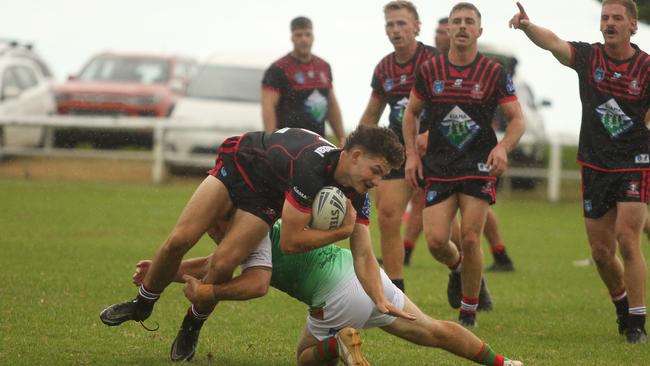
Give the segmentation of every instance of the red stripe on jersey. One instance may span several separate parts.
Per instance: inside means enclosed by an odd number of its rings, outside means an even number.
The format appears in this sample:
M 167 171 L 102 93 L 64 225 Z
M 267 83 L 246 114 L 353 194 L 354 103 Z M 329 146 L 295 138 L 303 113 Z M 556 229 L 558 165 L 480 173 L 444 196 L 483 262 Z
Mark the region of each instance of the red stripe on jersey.
M 310 207 L 306 207 L 300 204 L 293 196 L 290 191 L 289 191 L 285 193 L 285 200 L 287 201 L 293 206 L 301 212 L 311 214 L 312 212 L 312 208 Z
M 257 191 L 252 182 L 241 165 L 240 164 L 238 160 L 237 153 L 235 153 L 234 156 L 234 161 L 237 168 L 240 173 L 240 174 L 244 179 L 247 185 L 255 192 L 257 192 Z M 237 142 L 236 146 L 234 150 L 239 150 L 239 146 L 242 139 L 248 134 L 246 133 L 241 136 L 241 137 Z

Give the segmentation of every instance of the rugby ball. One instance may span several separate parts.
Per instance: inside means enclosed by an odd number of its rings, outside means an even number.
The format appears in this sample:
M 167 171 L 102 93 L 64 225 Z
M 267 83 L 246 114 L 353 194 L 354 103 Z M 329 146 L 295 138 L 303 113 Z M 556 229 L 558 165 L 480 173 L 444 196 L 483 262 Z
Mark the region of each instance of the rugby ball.
M 312 218 L 310 226 L 312 228 L 322 230 L 328 230 L 340 227 L 343 221 L 346 211 L 347 199 L 343 192 L 338 188 L 333 186 L 324 186 L 317 194 L 312 205 Z

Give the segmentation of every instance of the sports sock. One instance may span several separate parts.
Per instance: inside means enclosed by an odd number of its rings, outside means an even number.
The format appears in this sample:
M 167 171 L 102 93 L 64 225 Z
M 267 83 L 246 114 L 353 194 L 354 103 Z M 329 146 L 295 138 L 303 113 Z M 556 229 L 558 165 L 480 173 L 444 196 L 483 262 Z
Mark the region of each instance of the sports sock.
M 491 253 L 494 255 L 495 254 L 499 254 L 505 252 L 506 248 L 504 244 L 503 243 L 499 243 L 493 246 L 490 246 Z
M 415 245 L 416 244 L 412 241 L 408 240 L 404 240 L 403 243 L 404 248 L 408 250 L 410 250 L 414 249 Z
M 643 307 L 639 307 L 629 308 L 628 319 L 628 329 L 637 328 L 645 330 L 646 308 L 644 305 Z
M 403 279 L 392 279 L 391 282 L 403 292 L 405 292 L 405 288 L 404 281 Z
M 449 269 L 454 272 L 459 272 L 461 268 L 463 256 L 462 253 L 459 253 L 459 257 L 456 263 L 451 266 L 448 266 Z
M 194 305 L 191 305 L 188 309 L 187 313 L 185 317 L 193 326 L 198 328 L 202 327 L 203 323 L 207 320 L 210 314 L 211 313 L 205 314 L 203 314 L 197 311 Z
M 321 341 L 312 347 L 315 359 L 322 363 L 333 360 L 338 359 L 339 353 L 338 344 L 336 338 L 332 337 Z
M 478 306 L 479 300 L 479 298 L 470 298 L 466 296 L 463 296 L 461 303 L 460 311 L 461 313 L 470 314 L 476 314 Z
M 498 354 L 491 348 L 489 344 L 483 342 L 482 346 L 479 352 L 473 357 L 473 361 L 480 364 L 488 366 L 503 366 L 504 362 L 506 359 L 502 356 Z
M 154 293 L 147 290 L 144 286 L 145 285 L 141 285 L 138 293 L 137 298 L 139 302 L 147 302 L 152 304 L 156 302 L 160 297 L 161 293 Z
M 616 308 L 616 313 L 619 315 L 624 315 L 628 313 L 628 302 L 627 293 L 625 288 L 621 289 L 621 290 L 611 293 L 610 294 L 612 301 Z

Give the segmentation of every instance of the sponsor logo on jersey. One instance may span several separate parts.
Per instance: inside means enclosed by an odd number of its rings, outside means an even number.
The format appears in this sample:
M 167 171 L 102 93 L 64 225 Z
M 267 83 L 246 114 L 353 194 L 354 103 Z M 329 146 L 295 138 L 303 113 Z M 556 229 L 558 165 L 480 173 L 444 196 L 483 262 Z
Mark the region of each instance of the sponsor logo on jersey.
M 305 111 L 311 115 L 314 120 L 318 123 L 322 123 L 324 120 L 327 113 L 328 105 L 328 101 L 318 90 L 314 90 L 311 94 L 306 100 L 304 105 Z
M 389 119 L 392 122 L 394 122 L 400 125 L 402 125 L 404 112 L 408 104 L 408 99 L 407 97 L 403 97 L 403 98 L 393 105 L 391 107 Z
M 640 192 L 639 190 L 640 186 L 638 181 L 630 181 L 627 186 L 626 193 L 627 197 L 633 198 L 637 198 L 640 197 Z
M 400 77 L 400 84 L 405 84 L 407 81 L 407 76 L 406 74 L 402 74 Z
M 489 164 L 483 163 L 478 163 L 477 166 L 479 171 L 482 172 L 489 173 L 490 169 L 491 168 Z
M 613 79 L 611 80 L 616 80 L 620 79 L 621 75 L 622 77 L 621 73 L 617 72 L 614 72 L 611 78 Z
M 461 87 L 463 82 L 463 79 L 456 79 L 453 84 L 453 87 Z
M 510 95 L 514 95 L 516 91 L 514 85 L 513 78 L 512 80 L 512 76 L 509 72 L 506 76 L 506 92 Z
M 220 171 L 220 175 L 224 177 L 228 176 L 228 173 L 225 167 L 222 167 Z
M 315 74 L 313 70 L 309 70 L 307 74 L 309 78 L 314 78 Z
M 383 87 L 386 92 L 388 92 L 392 90 L 394 86 L 393 84 L 393 80 L 391 79 L 386 79 L 384 82 Z
M 601 82 L 603 81 L 605 77 L 605 73 L 603 69 L 601 67 L 597 67 L 594 72 L 594 80 L 597 82 Z
M 484 95 L 484 93 L 482 89 L 482 85 L 479 83 L 478 83 L 474 85 L 471 92 L 471 97 L 474 99 L 482 99 Z
M 433 90 L 435 94 L 441 94 L 444 90 L 444 84 L 445 86 L 444 80 L 435 80 L 433 83 Z
M 315 153 L 322 157 L 328 152 L 337 149 L 333 146 L 320 146 L 314 150 Z
M 641 92 L 641 88 L 639 80 L 635 79 L 631 81 L 628 88 L 628 93 L 634 95 L 639 95 Z
M 428 191 L 426 197 L 426 201 L 430 203 L 437 197 L 438 192 L 436 191 Z
M 439 126 L 440 129 L 444 137 L 455 147 L 459 150 L 462 150 L 466 144 L 473 140 L 478 134 L 480 130 L 480 126 L 474 121 L 461 109 L 456 105 L 443 119 Z
M 293 190 L 295 194 L 296 194 L 303 199 L 308 200 L 308 196 L 304 193 L 299 190 L 295 185 L 292 190 Z
M 650 155 L 648 154 L 639 154 L 635 156 L 635 163 L 638 164 L 646 164 L 650 163 Z
M 596 113 L 600 118 L 603 125 L 611 137 L 615 138 L 632 128 L 633 124 L 633 120 L 625 114 L 616 101 L 612 98 L 596 108 Z
M 593 208 L 592 205 L 592 201 L 590 200 L 584 200 L 583 204 L 585 212 L 591 212 Z
M 301 72 L 296 72 L 298 73 L 294 74 L 294 79 L 296 82 L 300 84 L 304 84 L 305 80 L 304 74 Z

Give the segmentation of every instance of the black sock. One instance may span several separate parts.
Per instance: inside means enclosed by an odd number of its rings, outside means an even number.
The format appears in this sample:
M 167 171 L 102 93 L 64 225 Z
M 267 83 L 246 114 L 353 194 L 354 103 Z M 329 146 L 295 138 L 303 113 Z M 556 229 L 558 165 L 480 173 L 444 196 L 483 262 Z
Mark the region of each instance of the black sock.
M 405 288 L 404 281 L 403 279 L 392 279 L 391 282 L 403 292 L 405 292 Z
M 187 313 L 184 319 L 184 323 L 186 321 L 190 323 L 194 328 L 198 328 L 200 329 L 204 323 L 208 318 L 210 314 L 202 314 L 198 312 L 194 306 L 195 305 L 191 305 L 188 309 Z
M 627 315 L 629 306 L 627 296 L 626 296 L 622 298 L 613 302 L 615 306 L 617 315 Z

